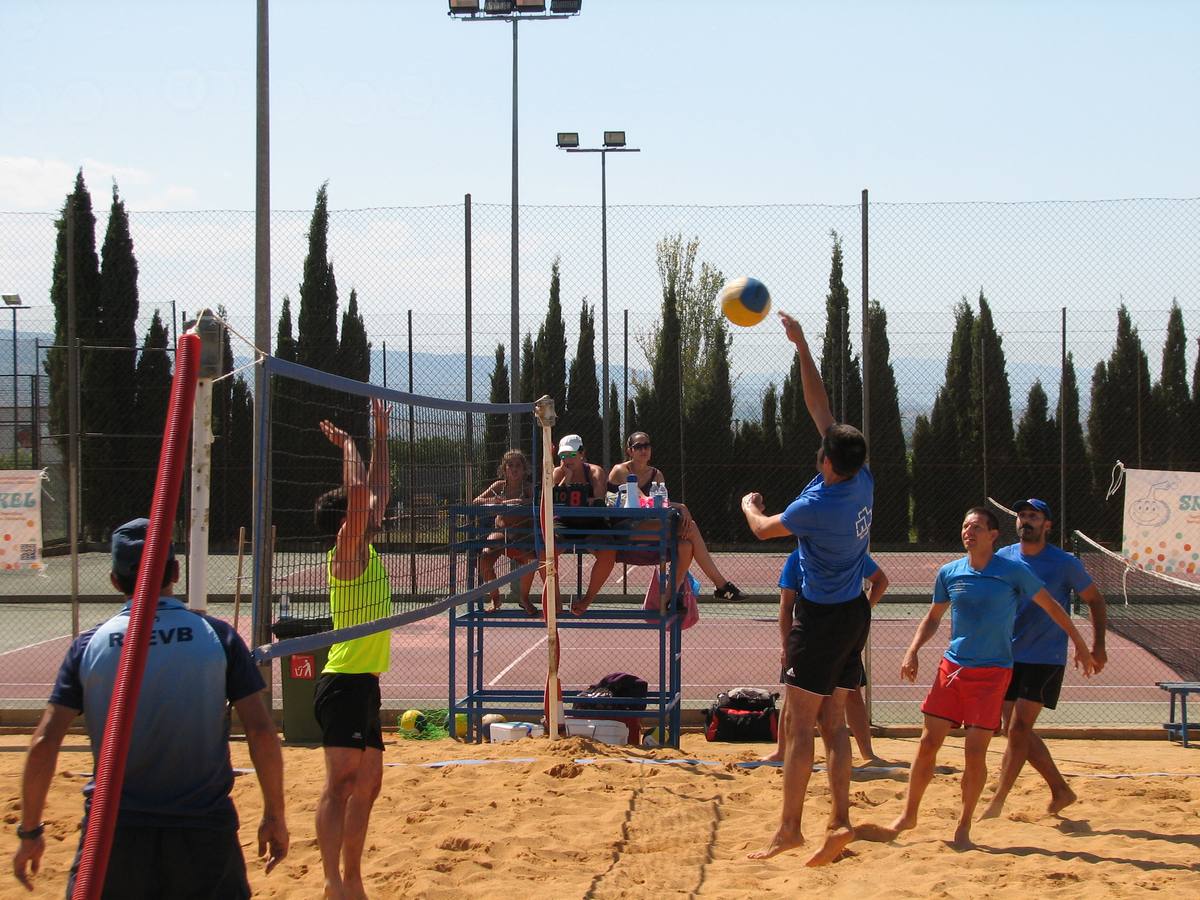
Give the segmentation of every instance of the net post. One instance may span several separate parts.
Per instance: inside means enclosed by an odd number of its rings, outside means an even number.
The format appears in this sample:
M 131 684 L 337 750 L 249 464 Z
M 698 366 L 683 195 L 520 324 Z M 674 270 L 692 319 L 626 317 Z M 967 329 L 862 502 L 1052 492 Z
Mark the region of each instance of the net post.
M 256 415 L 258 427 L 254 465 L 254 480 L 255 490 L 252 534 L 251 645 L 261 646 L 270 642 L 272 552 L 274 543 L 273 531 L 270 527 L 270 439 L 272 415 L 271 364 L 273 357 L 265 356 L 259 360 L 259 378 L 255 380 L 261 386 L 255 398 Z M 272 665 L 268 662 L 258 667 L 264 679 L 269 707 L 272 690 Z
M 544 595 L 544 610 L 547 628 L 548 656 L 548 671 L 544 701 L 547 723 L 547 734 L 552 740 L 558 737 L 562 716 L 562 696 L 558 670 L 559 650 L 557 627 L 557 588 L 554 527 L 553 522 L 553 462 L 552 429 L 556 421 L 554 401 L 547 395 L 534 402 L 534 413 L 541 432 L 542 464 L 542 483 L 540 517 L 545 549 Z
M 221 375 L 222 361 L 222 326 L 209 309 L 202 309 L 189 332 L 194 333 L 200 338 L 199 373 L 192 413 L 191 488 L 189 515 L 187 602 L 190 609 L 202 613 L 207 611 L 208 584 L 209 516 L 213 433 L 212 418 L 213 380 Z

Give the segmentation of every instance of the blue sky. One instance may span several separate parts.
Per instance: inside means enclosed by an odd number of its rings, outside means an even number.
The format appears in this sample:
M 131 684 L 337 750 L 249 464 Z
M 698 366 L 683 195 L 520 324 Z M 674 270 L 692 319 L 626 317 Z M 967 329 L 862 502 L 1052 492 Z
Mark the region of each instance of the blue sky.
M 670 204 L 854 203 L 865 186 L 877 201 L 1084 199 L 1200 195 L 1200 123 L 1194 99 L 1200 95 L 1200 10 L 1191 2 L 861 2 L 855 3 L 586 0 L 579 18 L 521 26 L 521 202 L 595 205 L 599 194 L 594 159 L 563 154 L 552 146 L 556 130 L 576 130 L 595 143 L 604 129 L 623 129 L 643 153 L 610 159 L 609 202 Z M 253 207 L 255 17 L 253 0 L 183 4 L 138 0 L 6 0 L 0 7 L 5 72 L 0 88 L 0 211 L 58 209 L 74 169 L 83 164 L 95 188 L 115 175 L 132 210 L 248 209 Z M 316 186 L 328 178 L 334 207 L 345 208 L 456 203 L 469 191 L 478 202 L 509 202 L 511 31 L 504 23 L 464 23 L 447 17 L 445 0 L 276 2 L 271 9 L 273 207 L 309 209 Z

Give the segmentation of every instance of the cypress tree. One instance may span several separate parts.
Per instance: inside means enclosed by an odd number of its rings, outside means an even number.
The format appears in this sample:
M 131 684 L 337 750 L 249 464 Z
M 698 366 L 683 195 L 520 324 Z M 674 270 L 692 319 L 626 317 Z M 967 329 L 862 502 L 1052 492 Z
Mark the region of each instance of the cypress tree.
M 882 543 L 906 543 L 909 538 L 909 481 L 907 456 L 894 369 L 890 359 L 890 344 L 887 332 L 887 314 L 877 300 L 868 306 L 868 324 L 871 351 L 870 384 L 871 407 L 869 461 L 875 480 L 875 495 L 872 525 L 872 541 Z
M 371 376 L 371 345 L 367 338 L 365 323 L 358 307 L 356 290 L 352 289 L 345 312 L 342 317 L 340 339 L 338 343 L 334 366 L 336 374 L 369 384 Z M 369 403 L 366 397 L 345 393 L 339 406 L 339 415 L 344 417 L 346 430 L 361 441 L 369 441 Z
M 781 446 L 779 478 L 781 494 L 789 501 L 797 496 L 814 475 L 816 453 L 821 444 L 822 437 L 815 428 L 804 401 L 802 384 L 797 356 L 794 353 L 790 370 L 784 379 L 780 396 L 779 413 Z M 769 513 L 773 511 L 771 507 L 767 507 Z M 755 489 L 763 492 L 761 487 Z
M 655 466 L 665 472 L 669 484 L 687 487 L 683 467 L 680 427 L 682 423 L 681 388 L 680 322 L 678 314 L 677 281 L 673 277 L 664 280 L 660 324 L 652 338 L 651 375 L 649 382 L 641 381 L 637 382 L 636 403 L 638 416 L 642 422 L 651 425 Z
M 983 502 L 985 493 L 999 498 L 1022 496 L 1021 473 L 1015 462 L 1014 434 L 1011 396 L 1002 339 L 995 328 L 989 304 L 981 290 L 979 297 L 979 313 L 972 328 L 972 343 L 975 350 L 971 368 L 971 384 L 970 427 L 979 455 L 974 459 L 986 477 L 986 492 L 982 482 L 977 489 L 978 502 Z
M 1088 434 L 1098 497 L 1103 497 L 1109 483 L 1111 469 L 1118 460 L 1130 467 L 1143 467 L 1141 433 L 1144 418 L 1149 412 L 1150 391 L 1147 359 L 1127 309 L 1122 302 L 1119 309 L 1115 345 L 1109 359 L 1098 363 L 1093 375 Z M 1097 513 L 1095 539 L 1118 542 L 1122 532 L 1123 508 L 1117 497 L 1101 504 Z
M 96 288 L 95 327 L 90 341 L 94 346 L 82 357 L 80 413 L 81 429 L 87 436 L 80 445 L 85 462 L 81 465 L 84 523 L 87 534 L 102 538 L 113 525 L 130 518 L 124 495 L 112 492 L 112 484 L 121 482 L 134 464 L 128 436 L 131 431 L 129 390 L 134 381 L 137 350 L 136 320 L 138 313 L 138 267 L 134 257 L 127 213 L 114 183 L 109 217 L 101 252 L 101 264 Z
M 594 309 L 584 301 L 580 310 L 578 344 L 570 369 L 570 374 L 561 421 L 560 434 L 575 433 L 580 435 L 589 458 L 598 464 L 602 458 L 603 421 L 600 411 L 600 386 L 596 374 Z M 555 274 L 555 284 L 557 280 L 557 268 Z M 613 408 L 614 418 L 617 410 Z
M 695 390 L 685 400 L 685 458 L 692 485 L 689 495 L 689 508 L 698 521 L 705 523 L 706 534 L 713 540 L 727 540 L 731 536 L 730 495 L 731 482 L 734 475 L 732 419 L 733 403 L 728 354 L 729 342 L 723 322 L 716 322 L 704 345 L 702 375 Z
M 622 420 L 618 392 L 615 382 L 610 381 L 609 407 L 610 411 L 610 418 L 608 439 L 609 445 L 610 459 L 614 462 L 624 459 L 624 435 L 629 433 L 622 430 Z
M 50 294 L 55 313 L 55 331 L 54 346 L 47 351 L 45 370 L 49 378 L 49 422 L 51 434 L 57 435 L 63 459 L 67 456 L 69 426 L 68 408 L 68 371 L 67 324 L 68 320 L 67 237 L 68 208 L 73 211 L 73 263 L 76 304 L 76 336 L 81 347 L 93 346 L 98 328 L 98 302 L 99 264 L 95 243 L 95 220 L 91 197 L 80 169 L 77 173 L 73 190 L 66 198 L 60 218 L 56 222 L 56 245 Z M 81 351 L 80 375 L 86 362 L 87 351 Z
M 547 313 L 533 346 L 533 356 L 537 376 L 536 389 L 540 392 L 528 399 L 534 400 L 548 394 L 555 402 L 557 411 L 567 408 L 567 378 L 566 355 L 567 343 L 560 296 L 560 265 L 557 258 L 552 265 L 552 270 Z M 597 442 L 594 446 L 599 449 L 599 429 L 594 433 Z M 581 434 L 585 439 L 585 448 L 587 436 Z M 594 361 L 594 348 L 591 355 Z
M 492 470 L 488 467 L 498 464 L 507 447 L 508 439 L 508 417 L 501 414 L 487 414 L 485 419 L 484 458 L 483 472 L 488 473 Z M 489 402 L 499 404 L 509 403 L 510 381 L 504 345 L 498 343 L 495 353 L 495 362 L 490 382 Z
M 802 486 L 795 483 L 792 468 L 784 454 L 780 436 L 779 401 L 776 386 L 772 381 L 762 395 L 757 452 L 754 474 L 760 475 L 759 484 L 748 486 L 733 498 L 736 503 L 749 489 L 761 492 L 768 512 L 781 511 L 797 496 Z M 739 507 L 735 505 L 730 512 L 736 516 Z
M 239 374 L 232 379 L 228 463 L 229 480 L 234 484 L 242 486 L 242 490 L 232 493 L 228 507 L 229 529 L 225 537 L 227 542 L 231 539 L 236 543 L 239 528 L 245 526 L 249 537 L 253 524 L 253 497 L 251 489 L 253 464 L 253 395 L 250 387 L 243 375 Z
M 1045 499 L 1054 509 L 1059 493 L 1059 458 L 1060 452 L 1057 423 L 1050 419 L 1048 399 L 1041 383 L 1038 379 L 1029 390 L 1025 411 L 1017 428 L 1015 439 L 1015 452 L 1021 475 L 1019 487 L 1000 498 L 1000 502 L 1010 506 L 1021 498 L 1034 497 Z
M 212 391 L 212 425 L 213 435 L 210 498 L 210 534 L 217 541 L 229 538 L 231 527 L 235 535 L 237 527 L 234 523 L 239 517 L 240 499 L 249 489 L 249 482 L 239 483 L 234 474 L 234 460 L 232 443 L 233 419 L 233 378 L 226 377 L 215 382 Z M 235 366 L 228 328 L 221 328 L 221 375 L 229 375 Z M 216 315 L 223 321 L 228 319 L 227 309 L 219 304 Z M 243 521 L 237 524 L 248 524 Z
M 133 516 L 148 516 L 150 509 L 169 401 L 172 375 L 171 357 L 168 351 L 168 335 L 159 313 L 155 310 L 136 364 L 133 383 L 132 417 L 137 434 L 131 441 L 131 455 L 135 463 L 122 489 L 129 499 L 129 507 Z
M 305 444 L 303 429 L 317 425 L 305 421 L 307 409 L 302 397 L 306 390 L 296 382 L 276 378 L 271 383 L 270 415 L 272 432 L 271 447 L 271 479 L 272 503 L 271 520 L 276 526 L 280 537 L 299 535 L 311 530 L 311 510 L 304 507 L 305 492 L 301 483 L 304 473 L 302 462 Z M 275 341 L 275 355 L 281 360 L 297 362 L 297 346 L 294 338 L 290 298 L 285 295 L 280 310 Z
M 1066 466 L 1065 476 L 1067 501 L 1064 508 L 1055 508 L 1057 519 L 1055 523 L 1059 541 L 1069 540 L 1071 530 L 1078 529 L 1090 535 L 1093 531 L 1097 507 L 1092 480 L 1092 474 L 1087 445 L 1085 441 L 1080 416 L 1079 390 L 1072 353 L 1068 353 L 1061 391 L 1060 407 L 1055 418 L 1055 442 L 1059 441 L 1058 428 L 1066 426 L 1064 445 Z
M 1186 340 L 1183 316 L 1177 300 L 1173 300 L 1168 323 L 1162 357 L 1160 378 L 1152 390 L 1152 426 L 1145 431 L 1149 447 L 1147 467 L 1170 470 L 1187 470 L 1196 468 L 1191 464 L 1199 458 L 1192 435 L 1195 426 L 1189 415 L 1191 403 L 1187 381 L 1186 360 Z
M 836 231 L 831 231 L 833 244 L 829 288 L 826 298 L 826 325 L 819 365 L 835 420 L 862 427 L 862 381 L 860 361 L 857 355 L 852 356 L 850 338 L 849 294 L 843 278 L 843 260 L 842 243 Z
M 544 391 L 539 390 L 541 383 L 541 378 L 537 363 L 533 340 L 529 333 L 526 333 L 521 349 L 521 364 L 518 382 L 519 395 L 517 402 L 534 402 L 544 395 Z M 527 429 L 520 428 L 517 438 L 518 446 L 532 459 L 536 456 Z
M 912 440 L 912 528 L 919 543 L 932 543 L 938 529 L 940 512 L 935 501 L 938 472 L 936 468 L 936 452 L 930 419 L 923 415 L 918 415 L 915 422 Z M 933 407 L 936 411 L 941 397 L 940 393 Z

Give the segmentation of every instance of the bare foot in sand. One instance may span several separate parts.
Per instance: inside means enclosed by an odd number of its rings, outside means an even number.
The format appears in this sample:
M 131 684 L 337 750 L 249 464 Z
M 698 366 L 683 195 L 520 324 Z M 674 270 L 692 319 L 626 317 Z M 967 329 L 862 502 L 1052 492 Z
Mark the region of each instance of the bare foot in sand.
M 1063 810 L 1077 801 L 1077 796 L 1069 787 L 1063 793 L 1053 794 L 1051 800 L 1047 807 L 1048 814 L 1057 815 Z
M 854 839 L 872 842 L 887 843 L 895 839 L 899 833 L 896 829 L 872 823 L 865 823 L 854 827 Z
M 848 826 L 840 826 L 826 831 L 822 846 L 804 863 L 808 867 L 815 867 L 825 865 L 836 861 L 842 854 L 855 835 L 854 829 Z
M 774 762 L 783 762 L 784 754 L 778 750 L 775 750 L 770 753 L 760 757 L 758 761 L 767 763 Z
M 767 859 L 782 853 L 804 845 L 804 837 L 798 828 L 794 831 L 781 826 L 768 846 L 761 850 L 748 854 L 749 859 Z
M 1001 815 L 1003 808 L 1003 801 L 997 798 L 993 798 L 979 817 L 980 822 L 987 819 L 997 818 Z
M 969 825 L 965 826 L 961 826 L 956 830 L 954 838 L 948 845 L 956 850 L 961 852 L 973 849 L 975 845 L 971 839 Z
M 584 597 L 577 597 L 572 602 L 570 608 L 573 615 L 578 616 L 582 616 L 589 606 L 591 601 Z

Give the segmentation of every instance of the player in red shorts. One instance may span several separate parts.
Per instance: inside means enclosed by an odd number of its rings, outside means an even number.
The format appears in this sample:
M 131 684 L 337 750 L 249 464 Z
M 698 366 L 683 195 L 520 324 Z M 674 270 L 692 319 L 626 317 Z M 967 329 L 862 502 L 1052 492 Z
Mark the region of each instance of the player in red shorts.
M 951 728 L 966 727 L 965 764 L 962 779 L 962 807 L 953 842 L 955 849 L 970 849 L 970 823 L 986 779 L 986 752 L 993 734 L 1000 727 L 1002 706 L 1012 669 L 1012 635 L 1016 612 L 1023 596 L 1030 596 L 1071 639 L 1075 647 L 1075 664 L 1089 677 L 1095 666 L 1087 644 L 1064 611 L 1026 565 L 993 554 L 1000 527 L 992 511 L 977 506 L 966 513 L 960 534 L 967 555 L 943 566 L 936 577 L 932 606 L 919 626 L 901 666 L 901 677 L 914 682 L 918 672 L 918 650 L 934 635 L 947 609 L 952 611 L 951 641 L 938 669 L 935 682 L 921 707 L 925 721 L 918 751 L 911 768 L 904 812 L 888 828 L 866 824 L 856 829 L 856 838 L 889 841 L 901 832 L 915 827 L 922 797 L 933 776 L 937 753 Z

